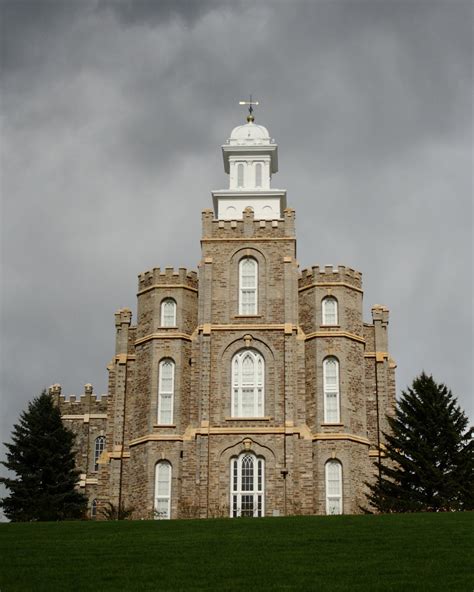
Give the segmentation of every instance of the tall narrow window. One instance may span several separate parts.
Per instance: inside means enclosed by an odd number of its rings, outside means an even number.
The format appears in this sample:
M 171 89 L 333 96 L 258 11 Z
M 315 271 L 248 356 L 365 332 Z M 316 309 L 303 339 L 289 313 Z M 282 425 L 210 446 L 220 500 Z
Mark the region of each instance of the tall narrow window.
M 338 317 L 337 302 L 336 298 L 332 297 L 327 297 L 322 300 L 322 325 L 338 325 Z
M 102 453 L 104 452 L 106 444 L 106 440 L 105 436 L 100 436 L 95 439 L 94 455 L 94 471 L 98 471 L 99 467 L 99 459 Z
M 167 298 L 162 301 L 161 306 L 161 325 L 165 327 L 172 327 L 176 326 L 176 302 L 171 298 Z
M 262 164 L 260 163 L 256 163 L 255 168 L 255 186 L 258 187 L 262 187 Z
M 97 516 L 97 499 L 93 499 L 91 504 L 91 508 L 90 513 L 92 519 L 95 519 Z
M 235 355 L 232 360 L 232 417 L 262 417 L 264 414 L 264 361 L 262 355 L 253 350 L 243 350 Z
M 339 388 L 339 362 L 334 356 L 324 359 L 323 366 L 324 398 L 324 419 L 325 423 L 337 423 L 340 421 Z
M 255 517 L 260 517 L 264 515 L 264 459 L 256 456 L 251 453 L 243 453 L 237 458 L 231 459 L 231 504 L 231 517 L 238 517 L 242 516 Z
M 243 188 L 244 186 L 244 164 L 242 163 L 238 163 L 237 168 L 237 187 L 239 188 Z
M 169 425 L 173 423 L 173 410 L 174 388 L 174 383 L 175 365 L 173 361 L 169 359 L 165 359 L 160 362 L 159 367 L 159 383 L 158 406 L 158 424 L 163 425 Z
M 244 257 L 239 264 L 239 314 L 244 315 L 253 315 L 257 314 L 257 303 L 258 265 L 257 261 L 250 257 Z
M 342 514 L 342 466 L 340 462 L 336 460 L 332 460 L 327 462 L 325 466 L 326 480 L 326 513 L 330 515 Z
M 161 461 L 156 464 L 155 471 L 155 501 L 154 506 L 156 519 L 170 519 L 171 491 L 171 477 L 172 471 L 170 463 L 167 461 Z

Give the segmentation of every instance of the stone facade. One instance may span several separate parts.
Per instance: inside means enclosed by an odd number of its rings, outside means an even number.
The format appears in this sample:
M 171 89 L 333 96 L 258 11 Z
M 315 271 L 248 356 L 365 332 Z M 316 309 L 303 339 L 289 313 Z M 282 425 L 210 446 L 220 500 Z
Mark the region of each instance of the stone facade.
M 254 219 L 254 205 L 260 194 L 255 187 L 238 219 L 218 219 L 210 209 L 202 213 L 202 257 L 197 271 L 155 268 L 138 276 L 137 324 L 133 325 L 131 311 L 123 308 L 115 314 L 116 352 L 109 366 L 108 395 L 97 400 L 89 384 L 80 400 L 63 398 L 58 384 L 50 388 L 66 423 L 76 432 L 77 462 L 82 474 L 80 485 L 98 509 L 107 502 L 133 509 L 133 518 L 169 517 L 174 518 L 242 515 L 323 514 L 327 512 L 358 513 L 365 504 L 366 482 L 374 478 L 373 462 L 383 449 L 382 431 L 387 430 L 386 416 L 392 413 L 395 400 L 394 363 L 387 352 L 388 309 L 374 305 L 370 324 L 362 320 L 362 274 L 344 266 L 300 270 L 296 261 L 295 212 L 286 206 L 286 192 L 277 192 L 282 205 L 280 212 L 264 219 Z M 251 350 L 263 361 L 261 413 L 236 413 L 231 401 L 237 394 L 233 365 L 240 354 Z M 254 314 L 239 314 L 242 282 L 238 267 L 244 258 L 251 258 L 259 271 Z M 337 421 L 324 421 L 328 403 L 323 366 L 327 359 L 337 360 Z M 174 371 L 171 390 L 171 419 L 159 424 L 161 364 L 172 360 Z M 337 321 L 324 324 L 321 301 L 330 296 L 337 302 Z M 164 299 L 174 299 L 176 317 L 172 325 L 163 322 L 162 307 Z M 338 465 L 332 485 L 327 474 L 328 462 Z M 97 437 L 106 436 L 106 449 L 96 452 Z M 243 464 L 246 457 L 252 463 L 245 482 Z M 159 465 L 167 467 L 161 478 L 157 477 Z M 251 385 L 247 392 L 257 393 L 257 386 Z M 244 128 L 255 129 L 252 119 Z M 215 211 L 225 211 L 223 201 Z M 330 502 L 331 492 L 338 498 Z

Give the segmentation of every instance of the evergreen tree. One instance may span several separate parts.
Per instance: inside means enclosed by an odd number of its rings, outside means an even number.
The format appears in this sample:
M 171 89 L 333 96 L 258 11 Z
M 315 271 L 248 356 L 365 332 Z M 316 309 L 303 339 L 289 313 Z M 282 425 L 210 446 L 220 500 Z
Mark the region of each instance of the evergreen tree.
M 394 417 L 388 417 L 391 433 L 384 434 L 387 442 L 386 457 L 376 464 L 381 478 L 374 484 L 370 486 L 369 503 L 377 510 L 383 512 L 449 511 L 474 509 L 474 465 L 473 428 L 467 430 L 468 420 L 449 389 L 443 384 L 438 384 L 423 372 L 402 395 L 396 406 Z
M 41 395 L 29 403 L 27 410 L 21 413 L 19 423 L 14 425 L 11 444 L 5 443 L 8 451 L 3 465 L 16 474 L 17 478 L 0 478 L 1 482 L 10 490 L 10 495 L 0 501 L 0 507 L 3 507 L 5 515 L 12 521 L 37 521 L 73 519 L 83 517 L 86 507 L 86 497 L 75 489 L 80 473 L 75 468 L 75 461 L 72 449 L 75 435 L 63 425 L 58 407 L 54 405 L 52 398 L 45 390 Z

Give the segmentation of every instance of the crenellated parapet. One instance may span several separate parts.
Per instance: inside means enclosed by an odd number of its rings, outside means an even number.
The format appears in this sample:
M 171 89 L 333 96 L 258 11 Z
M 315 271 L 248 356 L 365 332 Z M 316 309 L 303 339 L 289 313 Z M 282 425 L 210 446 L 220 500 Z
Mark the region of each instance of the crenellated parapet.
M 197 291 L 198 285 L 198 276 L 196 271 L 183 268 L 174 269 L 173 267 L 169 267 L 161 268 L 157 267 L 142 273 L 138 277 L 138 289 L 140 293 L 143 290 L 148 289 L 155 286 L 160 287 L 188 287 Z
M 202 215 L 202 231 L 203 241 L 209 240 L 245 238 L 268 239 L 295 238 L 295 214 L 294 210 L 290 208 L 286 208 L 283 213 L 283 218 L 267 219 L 256 219 L 252 208 L 248 207 L 243 212 L 242 219 L 229 220 L 215 219 L 213 210 L 209 209 L 203 210 Z
M 79 396 L 74 394 L 67 396 L 61 394 L 62 389 L 60 384 L 55 384 L 49 387 L 48 392 L 53 398 L 54 402 L 59 408 L 62 415 L 86 415 L 107 414 L 107 404 L 108 396 L 105 394 L 99 396 L 93 393 L 93 388 L 91 384 L 84 385 L 84 393 Z
M 335 283 L 346 284 L 354 287 L 360 290 L 362 289 L 362 273 L 349 267 L 341 265 L 336 266 L 328 265 L 322 267 L 318 266 L 314 266 L 311 268 L 302 270 L 299 280 L 299 287 L 300 289 L 315 285 L 321 285 Z

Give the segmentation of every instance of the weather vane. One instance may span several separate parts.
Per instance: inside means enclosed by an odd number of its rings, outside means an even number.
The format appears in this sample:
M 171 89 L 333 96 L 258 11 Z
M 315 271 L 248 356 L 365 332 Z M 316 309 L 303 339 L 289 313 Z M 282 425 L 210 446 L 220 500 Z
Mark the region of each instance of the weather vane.
M 247 117 L 247 121 L 249 122 L 253 122 L 254 120 L 253 112 L 253 108 L 254 104 L 255 106 L 259 105 L 259 101 L 253 101 L 252 98 L 252 94 L 250 94 L 250 96 L 249 101 L 239 101 L 239 105 L 248 105 L 249 107 L 249 114 Z

